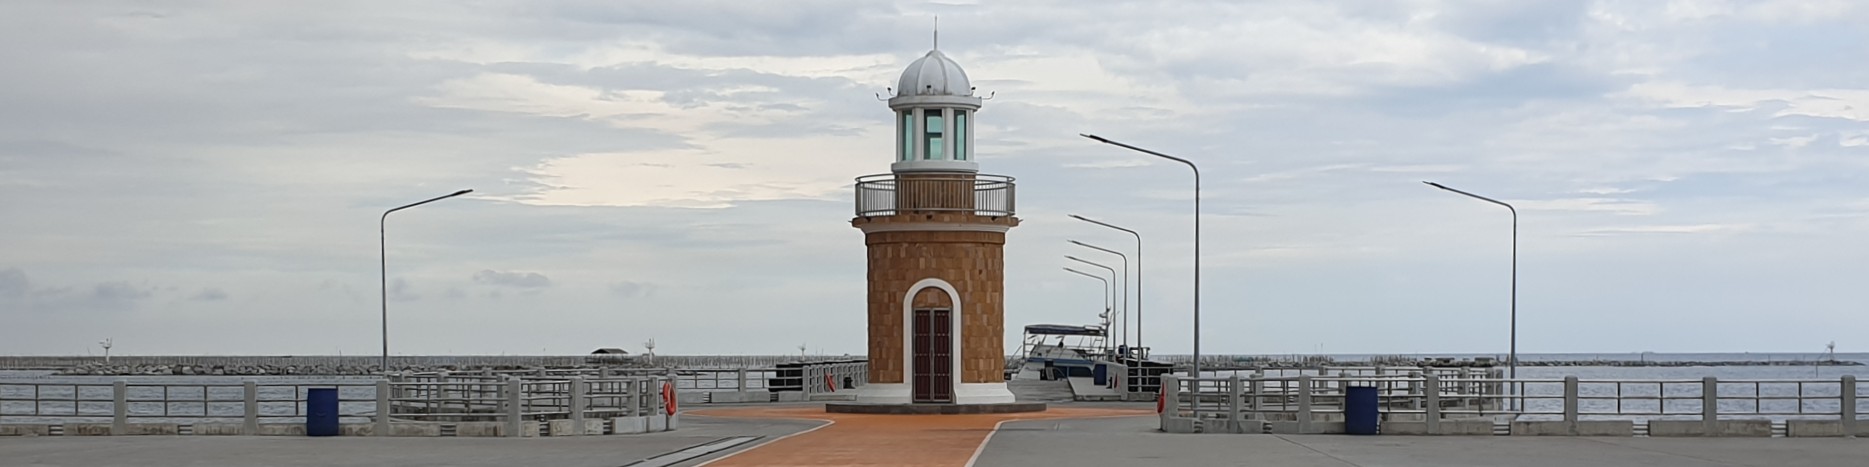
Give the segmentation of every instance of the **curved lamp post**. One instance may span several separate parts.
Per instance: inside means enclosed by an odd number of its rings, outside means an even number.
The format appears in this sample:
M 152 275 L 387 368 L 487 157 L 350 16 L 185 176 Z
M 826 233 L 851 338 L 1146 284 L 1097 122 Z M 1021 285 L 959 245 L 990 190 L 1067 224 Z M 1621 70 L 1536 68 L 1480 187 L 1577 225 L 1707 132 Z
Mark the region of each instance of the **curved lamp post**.
M 1121 310 L 1122 322 L 1122 342 L 1125 347 L 1129 347 L 1129 325 L 1128 288 L 1130 268 L 1126 255 L 1120 252 L 1075 240 L 1068 240 L 1070 243 L 1103 252 L 1116 255 L 1122 260 L 1123 273 L 1121 285 L 1118 289 L 1122 291 L 1122 296 L 1119 301 Z
M 1507 203 L 1464 191 L 1445 186 L 1434 182 L 1423 181 L 1423 183 L 1433 187 L 1505 207 L 1511 214 L 1512 218 L 1511 289 L 1509 354 L 1508 359 L 1510 372 L 1509 377 L 1515 379 L 1517 362 L 1516 355 L 1516 260 L 1518 220 L 1515 208 Z
M 1129 233 L 1136 239 L 1136 255 L 1137 259 L 1135 273 L 1137 283 L 1135 289 L 1137 293 L 1136 302 L 1135 331 L 1135 348 L 1144 348 L 1143 326 L 1144 306 L 1143 256 L 1142 240 L 1139 233 L 1133 230 L 1121 227 L 1075 214 L 1069 214 L 1072 218 L 1109 228 Z M 1146 358 L 1146 355 L 1139 354 L 1139 358 Z
M 1069 267 L 1063 267 L 1064 270 L 1098 280 L 1104 284 L 1105 290 L 1103 298 L 1105 302 L 1106 308 L 1104 314 L 1106 319 L 1111 306 L 1109 297 L 1113 295 L 1110 289 L 1111 283 L 1107 278 L 1085 272 Z M 1108 332 L 1106 327 L 1105 333 Z
M 1117 280 L 1118 274 L 1115 269 L 1108 266 L 1086 260 L 1069 255 L 1066 255 L 1065 258 L 1102 269 L 1110 273 L 1109 279 L 1113 285 Z M 1116 299 L 1116 295 L 1113 288 L 1109 291 L 1110 295 L 1109 301 L 1113 303 Z M 1111 340 L 1110 330 L 1106 328 L 1106 341 Z M 1115 308 L 1112 306 L 1112 313 Z
M 464 189 L 449 194 L 401 206 L 385 211 L 380 219 L 379 226 L 379 243 L 381 259 L 380 267 L 382 292 L 382 351 L 381 370 L 385 373 L 389 372 L 389 346 L 387 322 L 387 293 L 386 218 L 390 213 L 441 200 L 471 193 L 473 189 Z
M 1191 376 L 1200 378 L 1200 336 L 1200 231 L 1200 175 L 1197 166 L 1189 160 L 1130 145 L 1089 134 L 1079 134 L 1085 138 L 1185 164 L 1194 172 L 1194 207 L 1193 306 L 1193 359 Z

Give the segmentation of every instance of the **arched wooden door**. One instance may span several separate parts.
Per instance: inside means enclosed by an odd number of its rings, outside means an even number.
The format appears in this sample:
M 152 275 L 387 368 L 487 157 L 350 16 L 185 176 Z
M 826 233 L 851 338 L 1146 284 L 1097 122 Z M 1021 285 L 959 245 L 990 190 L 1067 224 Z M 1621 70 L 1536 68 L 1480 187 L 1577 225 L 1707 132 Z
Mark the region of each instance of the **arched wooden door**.
M 945 291 L 935 288 L 924 288 L 915 294 L 910 331 L 912 339 L 913 403 L 950 403 L 954 401 L 953 386 L 954 338 L 952 302 Z

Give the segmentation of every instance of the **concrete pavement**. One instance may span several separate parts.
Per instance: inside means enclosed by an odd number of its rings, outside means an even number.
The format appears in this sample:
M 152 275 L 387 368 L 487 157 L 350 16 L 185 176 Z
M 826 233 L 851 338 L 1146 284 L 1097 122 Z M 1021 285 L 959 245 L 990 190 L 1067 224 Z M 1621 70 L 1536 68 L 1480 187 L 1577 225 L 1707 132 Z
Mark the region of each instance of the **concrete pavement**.
M 927 453 L 907 463 L 900 454 L 905 445 L 924 435 L 948 452 L 958 440 L 986 440 L 975 466 L 1135 466 L 1139 465 L 1344 467 L 1477 466 L 1527 467 L 1640 465 L 1662 467 L 1738 466 L 1800 467 L 1869 465 L 1869 439 L 1815 438 L 1636 438 L 1335 436 L 1313 435 L 1205 435 L 1157 433 L 1154 416 L 1087 419 L 1014 420 L 1001 424 L 996 432 L 989 425 L 953 418 L 927 422 L 925 435 L 904 432 L 918 424 L 907 418 L 863 429 L 853 422 L 839 430 L 820 430 L 817 437 L 800 436 L 789 446 L 773 439 L 819 426 L 824 422 L 770 417 L 806 415 L 801 409 L 769 411 L 763 418 L 722 418 L 684 415 L 680 431 L 639 435 L 551 438 L 324 438 L 197 436 L 0 437 L 0 467 L 27 466 L 378 466 L 476 466 L 547 465 L 567 467 L 613 467 L 733 436 L 761 436 L 742 448 L 676 464 L 691 466 L 723 456 L 732 456 L 716 464 L 869 465 L 927 464 L 966 465 L 960 457 Z M 861 442 L 867 432 L 890 440 L 877 447 Z M 867 449 L 896 452 L 872 456 L 861 453 Z M 1063 407 L 1113 407 L 1105 405 L 1059 404 Z
M 1869 439 L 1815 438 L 1609 438 L 1587 437 L 1483 437 L 1173 434 L 1158 433 L 1154 416 L 1109 419 L 1008 422 L 992 437 L 975 466 L 1033 466 L 1037 465 L 1106 466 L 1163 465 L 1188 466 L 1371 467 L 1459 467 L 1657 466 L 1662 467 L 1739 466 L 1804 467 L 1869 465 Z
M 966 465 L 998 425 L 1008 420 L 1022 420 L 1122 416 L 1133 418 L 1144 410 L 1080 406 L 1076 407 L 1054 407 L 1044 412 L 993 414 L 917 415 L 828 413 L 819 407 L 767 407 L 701 410 L 694 414 L 754 420 L 776 418 L 806 418 L 835 422 L 830 425 L 726 457 L 709 465 L 717 467 L 744 466 L 872 465 L 942 467 Z
M 359 437 L 128 436 L 86 437 L 0 437 L 0 467 L 33 466 L 182 466 L 203 467 L 266 466 L 506 466 L 545 465 L 557 467 L 614 467 L 732 436 L 780 436 L 817 426 L 818 422 L 787 420 L 751 420 L 726 422 L 684 417 L 679 431 L 636 435 L 547 438 Z

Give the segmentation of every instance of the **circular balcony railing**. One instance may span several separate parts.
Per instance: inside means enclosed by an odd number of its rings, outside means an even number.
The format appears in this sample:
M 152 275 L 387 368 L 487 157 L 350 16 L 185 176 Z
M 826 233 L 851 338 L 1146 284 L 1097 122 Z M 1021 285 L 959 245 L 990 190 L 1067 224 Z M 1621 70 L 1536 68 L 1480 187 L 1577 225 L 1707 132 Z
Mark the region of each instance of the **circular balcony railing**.
M 979 174 L 878 174 L 858 178 L 855 186 L 856 216 L 863 217 L 891 215 L 916 212 L 968 212 L 983 216 L 1010 216 L 1015 214 L 1015 190 L 1014 179 L 1008 176 Z

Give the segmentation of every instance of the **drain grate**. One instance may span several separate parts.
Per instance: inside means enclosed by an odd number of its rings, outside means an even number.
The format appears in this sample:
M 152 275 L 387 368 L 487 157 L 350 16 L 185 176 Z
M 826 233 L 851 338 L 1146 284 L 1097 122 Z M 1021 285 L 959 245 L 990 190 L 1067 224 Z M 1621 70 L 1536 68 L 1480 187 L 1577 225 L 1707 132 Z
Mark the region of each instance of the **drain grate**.
M 624 467 L 661 467 L 673 465 L 745 444 L 763 438 L 754 436 L 724 438 L 683 449 L 659 455 L 624 465 Z

